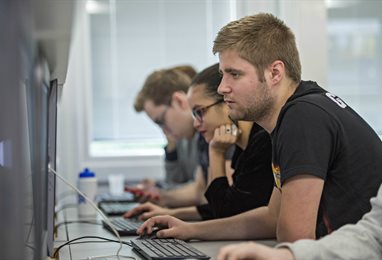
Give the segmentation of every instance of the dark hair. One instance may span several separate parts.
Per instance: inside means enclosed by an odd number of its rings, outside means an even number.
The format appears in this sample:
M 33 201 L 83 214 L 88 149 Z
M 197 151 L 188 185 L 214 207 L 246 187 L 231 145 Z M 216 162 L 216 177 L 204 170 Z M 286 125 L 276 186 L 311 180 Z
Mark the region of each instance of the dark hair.
M 205 88 L 205 92 L 206 96 L 213 98 L 218 101 L 219 100 L 223 100 L 223 96 L 218 93 L 217 90 L 221 82 L 222 78 L 222 76 L 219 71 L 219 64 L 217 63 L 203 70 L 194 77 L 191 83 L 191 87 L 193 87 L 197 85 L 201 85 L 203 84 Z

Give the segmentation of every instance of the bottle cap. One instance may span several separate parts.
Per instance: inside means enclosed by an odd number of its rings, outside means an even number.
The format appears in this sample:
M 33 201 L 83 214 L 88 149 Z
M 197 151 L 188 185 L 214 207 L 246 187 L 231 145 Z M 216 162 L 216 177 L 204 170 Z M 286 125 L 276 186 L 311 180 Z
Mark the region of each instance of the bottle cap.
M 88 168 L 85 168 L 84 171 L 79 173 L 79 177 L 82 178 L 88 178 L 95 177 L 95 173 L 90 171 Z

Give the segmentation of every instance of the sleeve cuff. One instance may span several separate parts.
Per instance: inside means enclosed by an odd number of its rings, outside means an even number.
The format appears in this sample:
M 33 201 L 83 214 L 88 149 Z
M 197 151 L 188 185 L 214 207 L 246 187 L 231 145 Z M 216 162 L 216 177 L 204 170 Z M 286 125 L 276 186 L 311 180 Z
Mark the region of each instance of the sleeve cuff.
M 167 152 L 167 146 L 164 148 L 165 152 L 165 160 L 170 161 L 176 161 L 177 159 L 177 151 L 176 149 L 170 152 Z
M 316 251 L 320 249 L 315 244 L 315 240 L 302 239 L 293 243 L 283 243 L 279 244 L 274 248 L 285 248 L 292 252 L 293 255 L 295 260 L 302 260 L 313 259 L 311 260 L 318 259 L 322 259 L 320 258 L 316 258 L 320 254 Z
M 196 208 L 199 214 L 203 220 L 209 220 L 214 218 L 210 207 L 209 204 L 204 204 L 202 205 L 197 205 Z
M 207 200 L 211 199 L 211 194 L 221 194 L 218 191 L 222 185 L 224 185 L 228 187 L 228 181 L 226 177 L 225 176 L 223 177 L 219 177 L 213 180 L 207 188 L 206 193 L 205 191 L 205 196 L 207 199 Z

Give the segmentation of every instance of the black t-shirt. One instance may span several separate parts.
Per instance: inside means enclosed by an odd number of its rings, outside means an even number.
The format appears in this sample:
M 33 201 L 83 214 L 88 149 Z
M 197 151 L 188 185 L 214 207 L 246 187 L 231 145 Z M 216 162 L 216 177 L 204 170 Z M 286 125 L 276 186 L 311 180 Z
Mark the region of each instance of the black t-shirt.
M 203 219 L 227 217 L 247 211 L 254 208 L 267 205 L 274 186 L 274 181 L 271 166 L 271 160 L 272 156 L 271 147 L 271 140 L 269 134 L 256 124 L 254 124 L 251 131 L 247 147 L 244 151 L 236 145 L 232 161 L 232 166 L 235 170 L 233 176 L 233 185 L 229 186 L 228 182 L 226 177 L 219 177 L 212 181 L 205 194 L 210 210 L 209 212 L 205 208 L 198 210 Z
M 202 135 L 199 134 L 198 143 L 199 159 L 199 163 L 202 169 L 204 179 L 207 184 L 208 176 L 209 156 L 208 151 L 208 144 L 205 140 Z
M 321 88 L 314 82 L 306 82 L 302 81 L 294 94 L 290 97 L 280 113 L 277 124 L 272 134 L 273 150 L 273 170 L 275 175 L 276 185 L 279 189 L 287 179 L 300 174 L 307 174 L 322 178 L 325 182 L 321 199 L 317 223 L 316 236 L 320 237 L 348 223 L 355 223 L 367 212 L 371 209 L 369 199 L 375 195 L 382 181 L 382 142 L 370 126 L 353 110 L 339 98 Z
M 198 141 L 199 161 L 200 166 L 201 166 L 205 183 L 208 183 L 208 177 L 209 157 L 209 145 L 205 140 L 202 135 L 199 135 Z M 225 155 L 225 159 L 227 160 L 231 160 L 234 152 L 234 147 L 236 146 L 232 146 L 226 151 Z

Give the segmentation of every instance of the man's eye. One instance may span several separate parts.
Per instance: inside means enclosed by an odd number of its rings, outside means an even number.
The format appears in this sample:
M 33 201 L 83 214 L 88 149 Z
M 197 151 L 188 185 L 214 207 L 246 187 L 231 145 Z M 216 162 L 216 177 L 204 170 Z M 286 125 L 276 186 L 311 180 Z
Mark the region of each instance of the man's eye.
M 234 78 L 238 78 L 240 75 L 240 74 L 235 72 L 231 72 L 231 76 Z

